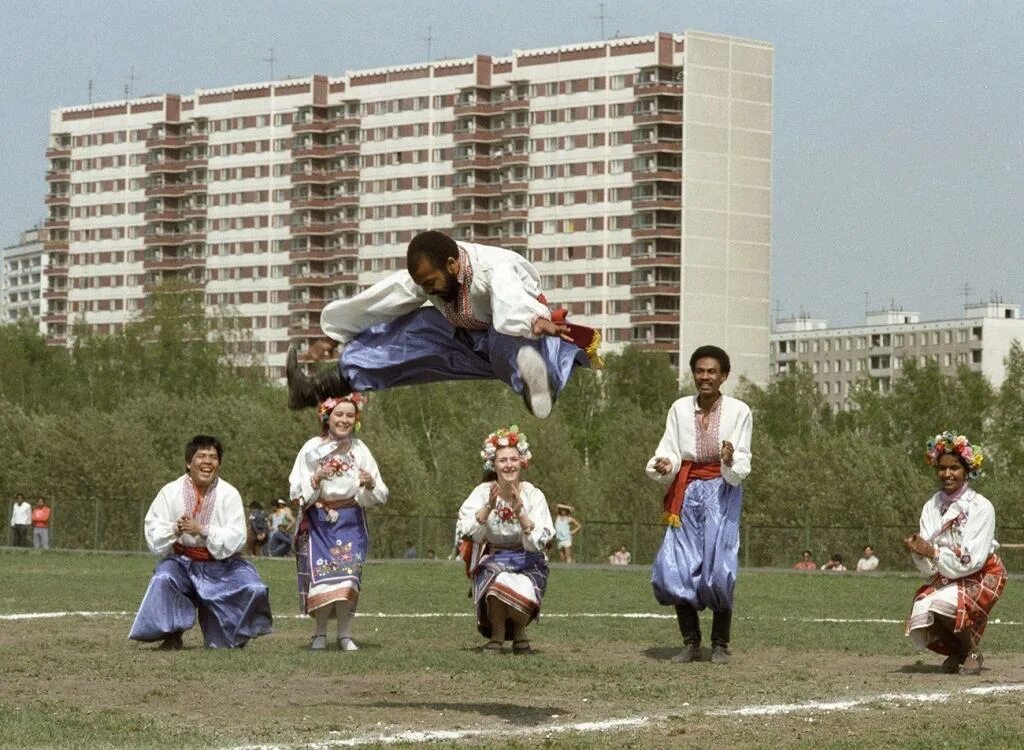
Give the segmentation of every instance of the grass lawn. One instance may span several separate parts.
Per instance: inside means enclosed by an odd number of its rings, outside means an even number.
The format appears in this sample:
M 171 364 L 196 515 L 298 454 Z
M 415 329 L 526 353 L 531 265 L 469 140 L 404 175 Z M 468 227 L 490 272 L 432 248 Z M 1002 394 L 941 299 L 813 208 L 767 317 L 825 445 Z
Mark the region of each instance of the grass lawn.
M 293 563 L 258 559 L 256 565 L 271 589 L 275 633 L 234 651 L 206 651 L 196 630 L 186 634 L 183 652 L 163 652 L 126 640 L 132 614 L 141 600 L 155 560 L 137 555 L 0 552 L 0 615 L 68 611 L 108 612 L 47 619 L 0 619 L 0 747 L 146 748 L 341 745 L 344 740 L 412 732 L 484 730 L 466 739 L 441 739 L 430 747 L 725 747 L 1020 747 L 1024 736 L 1024 656 L 1018 652 L 1024 620 L 1024 602 L 1011 581 L 985 636 L 986 669 L 976 678 L 945 675 L 938 668 L 941 657 L 913 652 L 903 635 L 902 621 L 919 580 L 910 576 L 742 571 L 739 580 L 731 666 L 671 664 L 680 642 L 672 611 L 653 602 L 646 568 L 553 567 L 541 621 L 529 629 L 536 654 L 526 657 L 481 655 L 461 566 L 441 561 L 380 562 L 368 565 L 354 633 L 360 653 L 308 653 L 311 620 L 297 618 Z M 787 713 L 742 713 L 750 707 L 869 699 L 848 710 L 798 710 Z M 562 725 L 642 717 L 649 720 L 598 732 L 555 732 Z M 614 617 L 641 612 L 662 617 Z M 1011 685 L 991 693 L 971 689 Z

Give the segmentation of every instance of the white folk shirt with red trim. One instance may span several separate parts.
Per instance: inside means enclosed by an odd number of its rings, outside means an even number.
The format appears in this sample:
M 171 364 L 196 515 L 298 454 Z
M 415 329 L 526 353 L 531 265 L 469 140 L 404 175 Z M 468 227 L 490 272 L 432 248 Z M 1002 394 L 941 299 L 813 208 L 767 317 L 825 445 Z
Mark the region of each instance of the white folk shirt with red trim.
M 550 319 L 550 309 L 536 298 L 541 294 L 540 277 L 535 268 L 519 254 L 503 248 L 470 243 L 458 242 L 459 247 L 466 252 L 472 267 L 472 279 L 469 294 L 473 317 L 491 326 L 500 333 L 521 338 L 538 338 L 533 333 L 533 324 L 539 318 Z M 399 271 L 385 278 L 351 298 L 333 301 L 321 313 L 321 327 L 326 335 L 345 344 L 370 326 L 396 319 L 428 303 L 443 311 L 445 301 L 437 297 L 428 295 L 412 279 L 408 271 Z

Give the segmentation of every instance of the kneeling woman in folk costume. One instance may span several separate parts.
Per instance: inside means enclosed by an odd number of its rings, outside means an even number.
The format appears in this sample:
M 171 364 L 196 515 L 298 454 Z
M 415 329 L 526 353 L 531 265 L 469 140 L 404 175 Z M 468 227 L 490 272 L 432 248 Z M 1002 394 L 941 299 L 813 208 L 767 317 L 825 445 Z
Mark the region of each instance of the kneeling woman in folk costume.
M 505 639 L 511 639 L 513 654 L 525 654 L 532 651 L 524 630 L 539 614 L 548 576 L 548 568 L 543 550 L 553 536 L 554 528 L 544 493 L 533 485 L 520 479 L 521 470 L 527 467 L 532 457 L 526 435 L 512 426 L 495 432 L 485 439 L 481 456 L 484 460 L 484 478 L 461 506 L 457 528 L 458 536 L 472 542 L 467 571 L 473 580 L 473 596 L 476 607 L 478 631 L 489 640 L 482 650 L 488 654 L 500 654 Z
M 947 656 L 942 666 L 945 672 L 972 675 L 980 673 L 983 659 L 979 645 L 990 611 L 1001 595 L 1007 579 L 1006 569 L 995 552 L 999 546 L 995 538 L 995 514 L 991 502 L 969 486 L 969 480 L 979 476 L 983 461 L 981 451 L 964 437 L 946 431 L 927 443 L 926 461 L 936 469 L 940 488 L 922 508 L 918 532 L 904 540 L 917 567 L 931 579 L 916 594 L 906 633 L 917 647 L 926 648 Z
M 327 399 L 320 406 L 321 435 L 306 442 L 298 454 L 290 478 L 292 496 L 299 499 L 303 508 L 296 543 L 299 592 L 302 611 L 315 617 L 316 629 L 309 649 L 318 651 L 327 649 L 327 622 L 333 614 L 337 619 L 337 645 L 344 651 L 359 650 L 351 637 L 351 625 L 360 590 L 361 572 L 366 559 L 369 540 L 364 509 L 385 503 L 389 495 L 372 454 L 364 442 L 352 436 L 358 427 L 362 400 L 358 393 Z

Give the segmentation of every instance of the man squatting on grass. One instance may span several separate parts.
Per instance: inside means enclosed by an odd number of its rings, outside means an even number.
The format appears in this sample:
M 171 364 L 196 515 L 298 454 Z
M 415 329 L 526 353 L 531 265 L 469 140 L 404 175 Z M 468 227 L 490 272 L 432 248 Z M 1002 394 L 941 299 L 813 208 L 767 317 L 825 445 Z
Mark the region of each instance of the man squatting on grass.
M 205 645 L 210 648 L 243 647 L 248 640 L 271 632 L 272 619 L 267 588 L 253 566 L 239 556 L 246 543 L 247 523 L 244 505 L 237 489 L 218 477 L 224 448 L 216 437 L 198 434 L 185 446 L 186 473 L 162 488 L 149 508 L 144 521 L 146 542 L 152 552 L 163 557 L 157 565 L 129 635 L 130 639 L 146 642 L 162 640 L 161 649 L 182 649 L 182 633 L 195 625 L 197 607 Z
M 690 357 L 689 364 L 698 395 L 678 399 L 669 410 L 664 435 L 645 469 L 648 476 L 669 487 L 664 499 L 665 538 L 652 567 L 652 583 L 657 601 L 664 605 L 674 605 L 685 648 L 672 660 L 684 663 L 699 659 L 701 635 L 698 611 L 710 606 L 713 612 L 711 662 L 728 664 L 733 596 L 738 566 L 739 525 L 742 503 L 741 482 L 750 474 L 752 417 L 749 407 L 740 400 L 722 395 L 720 388 L 730 373 L 730 359 L 725 351 L 715 346 L 700 346 Z
M 601 365 L 596 353 L 601 337 L 593 329 L 564 322 L 564 309 L 553 311 L 546 304 L 536 269 L 517 253 L 498 247 L 459 242 L 438 231 L 426 231 L 414 236 L 407 249 L 407 271 L 396 272 L 353 297 L 332 302 L 322 311 L 321 326 L 327 336 L 345 345 L 336 368 L 308 377 L 300 369 L 296 349 L 290 350 L 287 365 L 290 408 L 315 406 L 328 398 L 407 385 L 466 379 L 499 379 L 522 395 L 528 409 L 538 418 L 548 417 L 557 394 L 565 387 L 575 366 Z

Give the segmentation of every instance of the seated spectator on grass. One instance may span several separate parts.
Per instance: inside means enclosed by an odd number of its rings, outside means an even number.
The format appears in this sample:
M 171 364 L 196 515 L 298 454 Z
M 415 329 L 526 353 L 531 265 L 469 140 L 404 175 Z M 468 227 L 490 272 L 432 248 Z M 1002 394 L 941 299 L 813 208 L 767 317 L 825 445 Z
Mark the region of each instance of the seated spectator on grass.
M 460 508 L 458 534 L 473 541 L 467 556 L 468 572 L 473 581 L 472 593 L 476 607 L 478 631 L 488 640 L 483 649 L 484 654 L 500 654 L 505 640 L 512 640 L 512 653 L 530 654 L 531 648 L 525 629 L 539 614 L 548 576 L 548 567 L 543 551 L 555 532 L 544 492 L 528 482 L 521 481 L 521 472 L 532 459 L 526 435 L 513 426 L 498 430 L 487 437 L 483 443 L 484 479 L 473 491 Z
M 842 555 L 838 553 L 833 553 L 827 562 L 821 565 L 820 570 L 825 571 L 840 572 L 844 572 L 847 570 L 843 563 Z
M 925 504 L 921 512 L 918 531 L 904 540 L 915 564 L 930 580 L 916 592 L 906 632 L 915 646 L 946 655 L 942 668 L 944 672 L 971 675 L 980 675 L 983 659 L 979 646 L 991 609 L 1002 594 L 1007 578 L 1006 567 L 995 553 L 999 546 L 994 537 L 996 520 L 992 503 L 969 486 L 969 481 L 979 476 L 983 462 L 982 452 L 965 438 L 946 431 L 927 443 L 925 460 L 936 469 L 939 489 Z
M 875 555 L 872 547 L 868 545 L 864 547 L 862 557 L 858 560 L 856 570 L 859 572 L 868 572 L 876 570 L 879 564 L 879 559 Z
M 279 498 L 274 503 L 275 507 L 270 517 L 270 535 L 267 546 L 267 550 L 270 556 L 281 557 L 286 556 L 290 553 L 292 545 L 292 535 L 295 519 L 289 508 L 286 500 Z
M 182 649 L 182 633 L 194 626 L 197 612 L 206 648 L 243 647 L 248 640 L 271 632 L 272 619 L 267 589 L 253 565 L 239 555 L 246 543 L 247 526 L 244 504 L 237 490 L 218 476 L 224 449 L 217 438 L 198 434 L 185 446 L 186 473 L 161 489 L 144 517 L 145 537 L 151 552 L 161 556 L 130 631 L 129 639 L 147 642 L 163 641 L 159 649 L 170 650 Z
M 812 554 L 810 550 L 804 550 L 801 554 L 801 560 L 794 564 L 793 568 L 797 570 L 806 571 L 812 571 L 817 570 L 817 566 L 813 559 Z
M 613 565 L 622 566 L 629 565 L 631 561 L 631 555 L 625 545 L 621 545 L 618 549 L 613 551 L 609 558 L 609 564 Z

